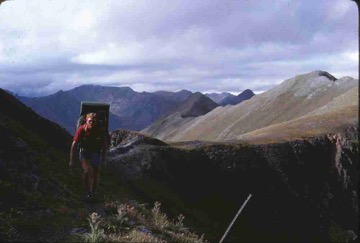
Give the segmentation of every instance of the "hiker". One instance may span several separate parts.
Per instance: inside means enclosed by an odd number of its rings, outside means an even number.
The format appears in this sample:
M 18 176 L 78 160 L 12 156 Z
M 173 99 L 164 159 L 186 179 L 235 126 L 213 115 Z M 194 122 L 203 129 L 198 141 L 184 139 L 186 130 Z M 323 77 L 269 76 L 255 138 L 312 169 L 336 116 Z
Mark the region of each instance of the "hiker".
M 93 196 L 96 190 L 98 184 L 99 176 L 99 169 L 101 162 L 106 163 L 107 149 L 107 135 L 98 127 L 97 113 L 90 113 L 86 115 L 86 121 L 84 125 L 80 125 L 74 137 L 73 142 L 71 146 L 69 167 L 72 167 L 74 163 L 73 160 L 73 156 L 78 143 L 80 145 L 80 149 L 79 158 L 84 172 L 83 175 L 84 180 L 85 188 L 87 192 L 86 198 L 89 199 Z

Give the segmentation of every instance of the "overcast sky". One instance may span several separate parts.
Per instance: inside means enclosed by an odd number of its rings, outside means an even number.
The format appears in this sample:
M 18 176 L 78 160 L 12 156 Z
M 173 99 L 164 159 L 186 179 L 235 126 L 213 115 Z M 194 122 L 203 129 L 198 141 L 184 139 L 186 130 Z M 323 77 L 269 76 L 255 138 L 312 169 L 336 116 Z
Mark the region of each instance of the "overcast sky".
M 349 0 L 148 0 L 10 0 L 0 5 L 0 87 L 25 96 L 41 96 L 53 93 L 61 89 L 68 90 L 83 84 L 96 84 L 110 86 L 128 86 L 135 90 L 152 92 L 158 90 L 178 91 L 182 89 L 204 92 L 231 92 L 238 93 L 246 89 L 251 89 L 257 93 L 265 91 L 288 78 L 316 70 L 328 71 L 338 78 L 345 76 L 358 77 L 358 16 L 356 4 Z

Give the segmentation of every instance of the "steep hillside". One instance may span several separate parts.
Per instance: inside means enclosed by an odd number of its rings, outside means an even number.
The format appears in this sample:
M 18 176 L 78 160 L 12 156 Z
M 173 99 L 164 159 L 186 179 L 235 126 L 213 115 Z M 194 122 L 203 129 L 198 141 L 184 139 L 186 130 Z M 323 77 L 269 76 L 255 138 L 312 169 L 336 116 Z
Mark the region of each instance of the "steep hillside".
M 187 100 L 180 104 L 161 118 L 159 119 L 150 126 L 141 132 L 152 134 L 155 133 L 160 133 L 164 131 L 168 131 L 171 132 L 171 127 L 175 127 L 180 126 L 185 120 L 204 115 L 214 109 L 219 105 L 206 96 L 199 92 L 196 92 L 187 99 Z
M 57 217 L 59 226 L 53 218 L 57 216 L 57 210 L 64 205 L 64 198 L 73 196 L 62 187 L 59 178 L 67 163 L 69 147 L 71 142 L 71 136 L 60 126 L 39 116 L 34 112 L 8 93 L 0 89 L 0 181 L 0 241 L 31 241 L 49 239 L 57 241 L 64 235 L 63 220 L 61 216 Z M 74 181 L 69 183 L 70 188 L 78 181 L 70 177 Z
M 59 125 L 39 116 L 29 108 L 25 106 L 18 100 L 13 96 L 4 90 L 0 89 L 0 101 L 1 105 L 0 107 L 1 117 L 5 125 L 12 125 L 17 126 L 35 133 L 43 139 L 47 141 L 49 145 L 57 148 L 64 149 L 67 145 L 68 147 L 71 140 L 71 136 L 61 127 Z
M 165 92 L 149 93 L 145 92 L 139 93 L 134 91 L 128 87 L 107 87 L 96 85 L 84 85 L 68 91 L 60 91 L 54 94 L 44 97 L 35 98 L 17 97 L 24 103 L 30 107 L 39 114 L 61 125 L 68 131 L 73 134 L 75 133 L 75 125 L 79 115 L 80 105 L 81 101 L 90 101 L 105 102 L 110 104 L 110 130 L 121 129 L 140 130 L 149 125 L 157 119 L 174 108 L 180 103 L 186 100 L 192 93 L 189 91 L 184 90 L 177 92 Z
M 163 242 L 206 242 L 203 237 L 198 236 L 185 225 L 183 216 L 173 219 L 164 214 L 159 201 L 141 203 L 141 196 L 136 200 L 132 199 L 132 191 L 125 185 L 119 184 L 118 176 L 113 176 L 106 166 L 102 167 L 100 184 L 97 196 L 92 202 L 86 202 L 82 200 L 85 193 L 81 177 L 82 169 L 77 161 L 75 168 L 69 169 L 69 153 L 72 136 L 57 124 L 41 117 L 23 104 L 10 94 L 0 89 L 0 215 L 0 242 L 87 242 L 91 241 L 121 242 L 136 242 L 140 241 Z M 97 231 L 92 231 L 88 220 L 100 225 Z M 155 202 L 153 208 L 149 208 L 149 203 Z M 148 142 L 153 140 L 144 138 L 142 142 Z M 100 222 L 95 214 L 101 215 Z M 153 144 L 165 144 L 159 141 Z
M 196 92 L 191 96 L 184 102 L 179 105 L 176 109 L 175 112 L 179 112 L 181 117 L 183 118 L 192 117 L 197 117 L 205 114 L 209 112 L 218 106 L 218 105 L 206 96 L 200 93 L 201 92 Z
M 40 115 L 58 124 L 59 124 L 67 130 L 74 134 L 78 117 L 79 116 L 80 102 L 72 96 L 62 91 L 60 91 L 52 95 L 40 98 L 32 98 L 22 97 L 16 96 L 19 100 L 31 108 Z
M 234 106 L 219 107 L 208 113 L 200 117 L 173 121 L 170 116 L 163 120 L 163 122 L 158 124 L 167 129 L 158 129 L 153 126 L 142 131 L 149 135 L 167 141 L 205 140 L 212 141 L 221 141 L 238 138 L 241 135 L 262 128 L 279 123 L 289 121 L 305 115 L 321 107 L 325 106 L 335 98 L 343 94 L 353 88 L 358 86 L 358 81 L 349 77 L 344 77 L 337 80 L 328 73 L 321 71 L 315 71 L 310 73 L 296 76 L 296 77 L 286 80 L 272 89 Z M 356 112 L 352 116 L 357 117 Z
M 241 135 L 236 138 L 244 141 L 261 142 L 268 142 L 276 140 L 289 141 L 289 140 L 300 139 L 317 135 L 331 133 L 342 129 L 348 126 L 354 126 L 358 124 L 359 120 L 359 111 L 358 100 L 359 98 L 358 87 L 354 87 L 347 92 L 335 98 L 327 104 L 311 112 L 304 116 L 289 121 L 276 124 Z
M 221 143 L 193 141 L 169 144 L 156 144 L 152 141 L 140 143 L 135 142 L 143 136 L 129 133 L 112 133 L 113 147 L 109 155 L 109 161 L 114 173 L 123 179 L 123 183 L 129 184 L 134 191 L 150 200 L 160 199 L 170 215 L 182 212 L 187 215 L 187 223 L 206 236 L 211 242 L 218 242 L 232 219 L 249 194 L 253 195 L 237 220 L 226 239 L 230 242 L 329 242 L 333 241 L 344 242 L 355 240 L 359 234 L 359 196 L 357 192 L 359 177 L 357 170 L 359 161 L 358 132 L 358 123 L 339 129 L 333 133 L 320 136 L 312 136 L 305 139 L 284 142 L 276 138 L 270 143 L 243 143 L 235 142 Z

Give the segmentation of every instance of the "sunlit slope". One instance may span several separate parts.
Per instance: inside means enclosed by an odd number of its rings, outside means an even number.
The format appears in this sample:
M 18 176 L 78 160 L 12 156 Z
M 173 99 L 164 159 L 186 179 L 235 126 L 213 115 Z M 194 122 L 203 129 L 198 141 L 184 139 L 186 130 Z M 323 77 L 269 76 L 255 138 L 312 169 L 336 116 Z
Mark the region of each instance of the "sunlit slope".
M 297 139 L 302 139 L 306 137 L 311 137 L 320 134 L 330 134 L 346 129 L 352 129 L 356 126 L 358 126 L 359 118 L 359 111 L 358 102 L 359 96 L 357 86 L 346 92 L 346 93 L 335 98 L 326 105 L 315 110 L 304 116 L 289 121 L 276 124 L 238 136 L 237 139 L 245 140 L 249 142 L 262 143 L 289 141 Z
M 264 93 L 255 96 L 251 99 L 234 106 L 219 107 L 208 113 L 200 117 L 195 118 L 181 119 L 178 115 L 174 114 L 153 125 L 143 131 L 151 136 L 164 140 L 171 141 L 205 140 L 212 141 L 221 141 L 237 139 L 243 134 L 272 125 L 296 119 L 315 111 L 322 107 L 323 112 L 326 112 L 326 105 L 328 105 L 336 98 L 344 94 L 351 89 L 358 86 L 358 81 L 350 77 L 345 77 L 338 79 L 326 72 L 320 71 L 315 71 L 310 73 L 299 75 L 286 80 L 272 89 Z M 355 112 L 350 112 L 349 116 L 357 116 Z M 351 96 L 350 100 L 358 100 L 355 96 Z M 162 126 L 155 129 L 156 124 Z

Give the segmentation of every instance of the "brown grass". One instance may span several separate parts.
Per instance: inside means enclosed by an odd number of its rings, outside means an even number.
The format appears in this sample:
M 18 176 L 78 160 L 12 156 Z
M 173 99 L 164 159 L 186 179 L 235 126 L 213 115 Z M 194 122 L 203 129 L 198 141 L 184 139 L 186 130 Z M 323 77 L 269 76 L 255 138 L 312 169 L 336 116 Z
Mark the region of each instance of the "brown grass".
M 306 138 L 318 136 L 341 131 L 349 126 L 358 124 L 358 107 L 356 106 L 345 107 L 343 110 L 338 110 L 333 112 L 320 115 L 312 115 L 306 116 L 287 122 L 280 123 L 250 132 L 238 137 L 242 140 L 252 143 L 256 143 L 256 144 L 281 142 L 306 139 Z

